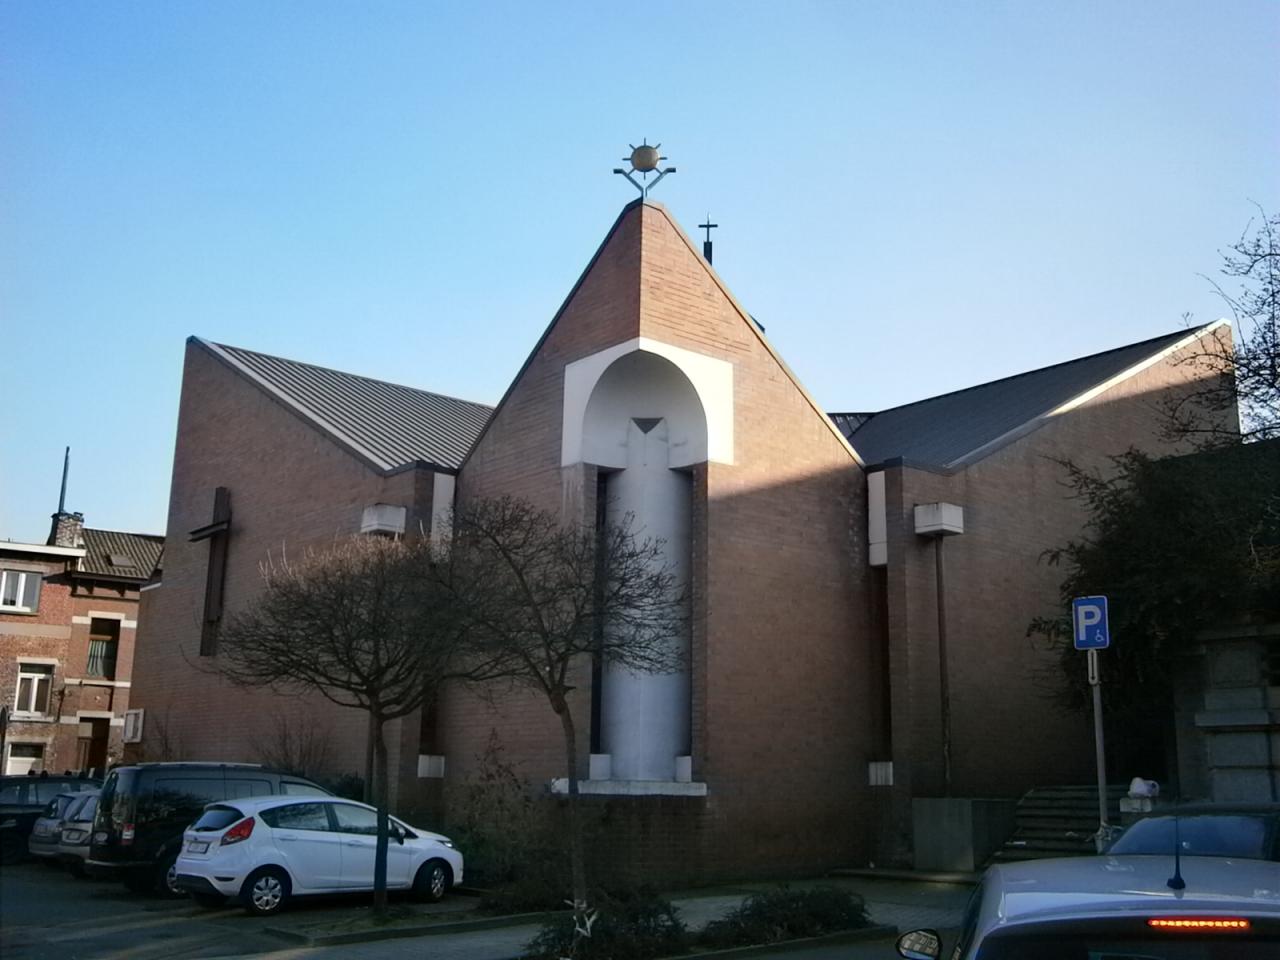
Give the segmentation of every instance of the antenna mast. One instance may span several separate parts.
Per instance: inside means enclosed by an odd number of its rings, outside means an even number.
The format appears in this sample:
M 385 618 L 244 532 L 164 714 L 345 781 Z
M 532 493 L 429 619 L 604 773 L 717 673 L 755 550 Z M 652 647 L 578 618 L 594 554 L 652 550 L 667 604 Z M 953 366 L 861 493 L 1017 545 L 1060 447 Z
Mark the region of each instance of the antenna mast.
M 64 456 L 64 463 L 61 482 L 61 487 L 58 505 L 58 513 L 61 514 L 65 512 L 65 501 L 69 470 L 69 461 L 70 447 L 66 446 Z

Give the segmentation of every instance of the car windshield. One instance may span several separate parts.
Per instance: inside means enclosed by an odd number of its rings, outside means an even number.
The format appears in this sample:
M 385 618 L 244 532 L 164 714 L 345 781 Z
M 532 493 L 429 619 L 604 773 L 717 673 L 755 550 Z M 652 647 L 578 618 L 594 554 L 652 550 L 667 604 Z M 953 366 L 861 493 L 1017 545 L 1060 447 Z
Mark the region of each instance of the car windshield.
M 1188 856 L 1213 856 L 1252 859 L 1271 859 L 1268 817 L 1260 815 L 1234 814 L 1206 814 L 1200 815 L 1150 817 L 1136 822 L 1112 845 L 1108 852 L 1117 855 L 1155 855 L 1172 854 L 1176 842 L 1182 854 Z
M 76 798 L 72 795 L 68 794 L 60 794 L 52 799 L 45 808 L 42 815 L 46 818 L 53 819 L 60 819 L 65 816 L 67 811 Z
M 63 811 L 62 816 L 63 820 L 75 820 L 91 795 L 81 794 L 70 798 L 69 802 Z
M 220 831 L 241 819 L 245 816 L 239 809 L 226 805 L 215 805 L 206 809 L 192 827 L 196 832 L 205 832 Z
M 71 821 L 92 821 L 97 809 L 98 797 L 96 794 L 90 794 L 84 798 L 76 809 L 68 812 L 67 819 Z

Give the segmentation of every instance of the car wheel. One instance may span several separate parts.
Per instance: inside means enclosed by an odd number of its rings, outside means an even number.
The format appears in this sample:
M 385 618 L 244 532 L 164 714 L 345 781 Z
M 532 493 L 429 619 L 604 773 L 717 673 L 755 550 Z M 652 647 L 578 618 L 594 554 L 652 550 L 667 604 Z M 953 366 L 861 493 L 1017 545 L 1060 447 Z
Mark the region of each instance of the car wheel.
M 0 835 L 0 864 L 10 865 L 20 862 L 26 855 L 25 843 L 22 838 L 7 832 Z
M 183 897 L 187 895 L 187 891 L 176 885 L 177 873 L 176 866 L 177 852 L 172 853 L 174 854 L 163 857 L 158 865 L 155 886 L 162 897 L 174 899 Z
M 241 896 L 246 909 L 249 913 L 259 916 L 272 916 L 282 909 L 290 894 L 290 882 L 286 873 L 278 867 L 264 867 L 249 875 L 243 886 Z
M 434 859 L 422 864 L 414 878 L 413 892 L 416 899 L 427 902 L 435 902 L 440 901 L 451 885 L 452 879 L 451 868 L 444 860 Z
M 206 909 L 219 909 L 226 905 L 226 897 L 218 894 L 194 892 L 190 894 L 192 900 L 199 906 Z

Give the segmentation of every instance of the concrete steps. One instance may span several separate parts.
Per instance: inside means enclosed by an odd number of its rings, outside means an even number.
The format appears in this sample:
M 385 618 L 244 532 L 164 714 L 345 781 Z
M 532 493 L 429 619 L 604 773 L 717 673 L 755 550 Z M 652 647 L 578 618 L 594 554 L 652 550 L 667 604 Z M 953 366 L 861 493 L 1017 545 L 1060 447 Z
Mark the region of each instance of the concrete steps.
M 989 863 L 1011 862 L 1048 857 L 1095 855 L 1094 835 L 1098 828 L 1098 811 L 1097 788 L 1092 786 L 1054 786 L 1033 788 L 1020 799 L 1016 810 L 1014 833 L 991 858 Z M 1110 823 L 1119 823 L 1119 799 L 1125 795 L 1125 787 L 1109 787 L 1107 795 Z

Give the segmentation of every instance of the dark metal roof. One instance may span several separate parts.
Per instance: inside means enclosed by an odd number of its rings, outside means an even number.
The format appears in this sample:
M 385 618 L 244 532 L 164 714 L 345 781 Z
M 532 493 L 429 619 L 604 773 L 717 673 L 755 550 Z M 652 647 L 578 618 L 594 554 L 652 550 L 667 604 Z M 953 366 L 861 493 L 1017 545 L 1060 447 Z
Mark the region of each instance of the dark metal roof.
M 130 533 L 89 528 L 83 528 L 83 546 L 86 552 L 77 572 L 83 575 L 91 575 L 133 579 L 144 581 L 150 577 L 159 560 L 163 544 L 163 536 Z
M 419 461 L 457 471 L 493 411 L 489 406 L 230 346 L 198 341 L 319 427 L 384 471 Z
M 831 414 L 834 421 L 866 464 L 871 465 L 897 458 L 916 463 L 940 466 L 957 466 L 998 449 L 997 440 L 1032 429 L 1040 417 L 1164 351 L 1181 340 L 1203 333 L 1208 328 L 1184 329 L 1152 339 L 872 414 Z

